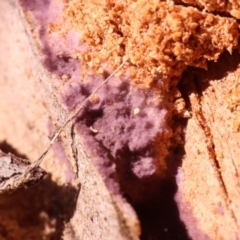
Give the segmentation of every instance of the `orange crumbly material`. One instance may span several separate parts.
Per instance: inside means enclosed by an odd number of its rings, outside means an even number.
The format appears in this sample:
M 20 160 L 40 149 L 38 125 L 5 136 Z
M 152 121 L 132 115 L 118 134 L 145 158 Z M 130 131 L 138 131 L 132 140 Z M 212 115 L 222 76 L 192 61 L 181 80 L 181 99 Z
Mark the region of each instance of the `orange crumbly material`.
M 222 12 L 227 12 L 231 14 L 234 17 L 238 19 L 240 19 L 240 4 L 239 0 L 228 0 L 230 1 L 222 0 L 210 0 L 212 1 L 206 0 L 182 0 L 182 2 L 193 5 L 193 6 L 197 6 L 206 10 L 210 12 L 213 12 L 217 11 Z
M 148 87 L 159 82 L 160 79 L 165 83 L 167 79 L 179 79 L 186 66 L 193 66 L 206 68 L 206 61 L 211 60 L 216 61 L 221 53 L 226 49 L 231 52 L 233 47 L 237 46 L 238 34 L 238 24 L 234 19 L 216 16 L 202 12 L 192 7 L 188 7 L 178 6 L 156 0 L 150 1 L 145 0 L 137 1 L 121 0 L 123 1 L 103 0 L 90 0 L 86 2 L 77 0 L 65 0 L 66 4 L 64 10 L 62 23 L 58 25 L 49 25 L 48 30 L 49 34 L 58 31 L 64 36 L 70 31 L 76 31 L 79 37 L 79 41 L 86 45 L 86 50 L 83 52 L 74 52 L 71 57 L 80 59 L 83 72 L 90 72 L 90 68 L 93 73 L 103 74 L 107 71 L 114 71 L 127 57 L 128 61 L 118 74 L 127 74 L 133 82 L 141 86 Z

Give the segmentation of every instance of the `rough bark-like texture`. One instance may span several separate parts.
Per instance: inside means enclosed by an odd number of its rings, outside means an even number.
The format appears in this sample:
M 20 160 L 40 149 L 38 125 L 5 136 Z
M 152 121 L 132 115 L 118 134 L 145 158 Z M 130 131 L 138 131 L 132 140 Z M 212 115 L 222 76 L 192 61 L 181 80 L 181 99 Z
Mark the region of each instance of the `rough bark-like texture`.
M 185 139 L 185 150 L 186 154 L 183 160 L 182 166 L 179 170 L 177 177 L 179 188 L 176 198 L 179 203 L 180 213 L 187 225 L 191 236 L 195 239 L 238 239 L 240 231 L 239 228 L 240 219 L 239 202 L 240 197 L 239 186 L 239 172 L 240 168 L 239 155 L 240 151 L 239 116 L 239 70 L 240 56 L 238 52 L 234 51 L 232 55 L 224 53 L 217 63 L 209 63 L 208 72 L 197 69 L 188 69 L 184 78 L 185 83 L 182 87 L 192 111 L 192 117 L 188 122 Z
M 200 8 L 167 2 L 141 0 L 137 1 L 103 1 L 55 0 L 51 1 L 23 0 L 1 1 L 0 2 L 0 73 L 0 133 L 1 149 L 25 156 L 33 162 L 42 153 L 53 133 L 70 114 L 74 112 L 85 98 L 125 60 L 125 65 L 83 106 L 83 110 L 73 122 L 66 127 L 41 165 L 50 175 L 36 187 L 26 190 L 22 189 L 11 195 L 0 196 L 0 239 L 61 239 L 138 239 L 142 230 L 141 239 L 236 239 L 240 238 L 239 181 L 240 163 L 238 159 L 240 134 L 239 93 L 239 68 L 240 56 L 238 52 L 239 25 L 233 17 L 218 16 L 210 11 L 227 12 L 238 19 L 237 3 L 231 0 L 227 6 L 206 3 L 200 0 L 194 3 Z M 178 188 L 175 198 L 178 205 L 180 218 L 173 202 L 177 184 Z M 185 232 L 181 219 L 185 224 L 189 235 Z M 200 9 L 208 9 L 208 14 Z M 186 4 L 194 4 L 186 0 Z

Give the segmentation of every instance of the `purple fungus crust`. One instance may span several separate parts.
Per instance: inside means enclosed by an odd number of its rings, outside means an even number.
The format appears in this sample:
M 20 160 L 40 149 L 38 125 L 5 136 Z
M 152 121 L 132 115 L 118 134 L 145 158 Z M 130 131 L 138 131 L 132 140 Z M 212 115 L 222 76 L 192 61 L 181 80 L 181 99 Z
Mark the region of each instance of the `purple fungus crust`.
M 96 93 L 94 97 L 87 102 L 82 110 L 76 120 L 76 126 L 79 133 L 83 138 L 86 144 L 86 149 L 93 154 L 93 160 L 103 175 L 106 183 L 110 190 L 115 193 L 122 191 L 135 200 L 142 196 L 137 196 L 138 189 L 137 184 L 140 179 L 148 180 L 159 175 L 163 169 L 159 169 L 158 162 L 159 152 L 156 152 L 154 146 L 159 137 L 169 131 L 167 126 L 166 119 L 167 112 L 166 105 L 163 101 L 159 101 L 157 94 L 152 89 L 147 92 L 138 88 L 129 82 L 128 78 L 122 79 L 115 77 L 108 82 L 105 86 Z M 70 110 L 77 108 L 82 101 L 101 83 L 102 79 L 95 77 L 94 81 L 69 84 L 62 96 L 65 104 Z
M 156 190 L 165 168 L 165 164 L 164 159 L 168 153 L 167 150 L 170 141 L 171 131 L 167 123 L 170 110 L 169 100 L 156 88 L 140 87 L 134 83 L 131 73 L 131 69 L 126 68 L 120 77 L 115 76 L 101 89 L 97 92 L 95 98 L 88 101 L 76 120 L 76 127 L 85 142 L 85 147 L 92 156 L 92 158 L 102 175 L 106 184 L 111 192 L 117 194 L 122 194 L 131 202 L 140 202 L 147 198 L 151 198 L 156 194 Z M 41 50 L 43 54 L 43 61 L 44 65 L 51 73 L 59 78 L 60 82 L 55 81 L 56 86 L 61 86 L 61 93 L 63 101 L 70 113 L 76 109 L 82 102 L 87 97 L 100 85 L 102 81 L 111 74 L 111 68 L 103 61 L 104 70 L 103 74 L 96 73 L 82 65 L 82 59 L 78 55 L 84 54 L 89 48 L 86 43 L 80 42 L 78 33 L 70 30 L 63 37 L 61 32 L 51 32 L 57 21 L 62 21 L 61 10 L 63 7 L 62 3 L 58 5 L 58 1 L 44 2 L 46 4 L 40 4 L 37 0 L 35 4 L 22 0 L 21 2 L 23 7 L 32 13 L 39 26 L 39 30 L 38 35 L 41 41 Z M 76 58 L 75 53 L 79 53 Z M 147 85 L 148 87 L 148 79 L 146 79 Z M 161 81 L 160 77 L 157 81 Z

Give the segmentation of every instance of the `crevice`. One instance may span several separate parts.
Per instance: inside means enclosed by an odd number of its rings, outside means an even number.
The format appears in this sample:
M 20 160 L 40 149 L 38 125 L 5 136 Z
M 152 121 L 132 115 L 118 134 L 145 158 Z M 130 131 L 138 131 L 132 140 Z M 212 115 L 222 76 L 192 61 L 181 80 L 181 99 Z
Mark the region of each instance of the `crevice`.
M 207 13 L 223 17 L 227 17 L 224 15 L 227 14 L 227 16 L 232 16 L 229 13 L 216 11 L 209 11 L 205 10 L 204 6 L 202 6 L 195 4 L 195 5 L 190 3 L 186 3 L 180 0 L 174 0 L 174 5 L 178 6 L 187 7 L 185 8 L 191 7 L 196 9 L 200 11 L 201 12 L 206 11 L 206 13 Z
M 196 9 L 200 11 L 201 13 L 204 9 L 204 8 L 200 6 L 187 3 L 183 2 L 180 0 L 175 0 L 174 3 L 175 6 L 179 6 L 188 8 L 189 7 L 195 8 Z
M 174 5 L 178 6 L 187 7 L 185 8 L 190 7 L 191 7 L 196 9 L 200 11 L 200 12 L 204 12 L 204 11 L 208 14 L 214 14 L 212 15 L 222 17 L 235 19 L 236 21 L 240 21 L 239 20 L 235 18 L 229 13 L 225 11 L 211 11 L 205 10 L 204 6 L 194 5 L 189 3 L 185 3 L 180 0 L 175 0 L 174 3 Z M 226 9 L 227 9 L 227 0 L 224 7 L 221 8 Z

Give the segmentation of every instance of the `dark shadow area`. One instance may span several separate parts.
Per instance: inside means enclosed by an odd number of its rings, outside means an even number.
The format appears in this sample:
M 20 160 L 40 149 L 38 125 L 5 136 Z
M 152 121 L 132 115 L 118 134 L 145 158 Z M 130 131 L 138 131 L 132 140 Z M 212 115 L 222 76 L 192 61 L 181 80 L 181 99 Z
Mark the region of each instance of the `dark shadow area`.
M 21 155 L 18 151 L 5 141 L 1 142 L 0 143 L 0 150 L 3 152 L 7 154 L 7 153 L 11 153 L 15 155 L 17 157 L 25 159 L 28 159 L 26 155 L 22 154 Z
M 185 101 L 189 102 L 188 99 L 189 94 L 190 94 L 195 91 L 200 96 L 201 96 L 203 91 L 210 86 L 210 85 L 209 81 L 214 80 L 214 81 L 221 80 L 225 77 L 230 73 L 235 71 L 238 67 L 240 63 L 240 54 L 238 50 L 234 50 L 232 54 L 231 54 L 227 51 L 221 54 L 217 62 L 213 62 L 211 61 L 207 63 L 207 70 L 193 67 L 188 67 L 186 71 L 183 74 L 182 80 L 180 82 L 178 86 L 178 87 L 182 94 L 185 100 Z
M 197 72 L 200 78 L 205 77 L 203 76 L 208 76 L 208 80 L 215 79 L 213 80 L 218 80 L 224 78 L 222 77 L 226 77 L 229 72 L 233 72 L 237 69 L 239 64 L 240 64 L 240 54 L 236 48 L 231 54 L 227 51 L 223 52 L 220 56 L 217 62 L 210 61 L 207 65 L 207 70 L 196 68 L 194 68 Z
M 130 159 L 136 159 L 140 153 L 138 152 L 134 154 L 127 149 L 126 149 L 120 154 L 115 162 L 116 166 L 117 181 L 119 184 L 123 195 L 135 210 L 140 220 L 142 232 L 141 239 L 144 240 L 173 240 L 177 239 L 182 240 L 190 240 L 184 223 L 181 221 L 177 204 L 174 199 L 175 194 L 177 190 L 177 185 L 175 177 L 178 169 L 181 166 L 183 157 L 185 153 L 183 144 L 177 144 L 172 138 L 172 148 L 169 149 L 169 154 L 166 161 L 167 163 L 167 170 L 165 174 L 156 174 L 143 178 L 138 178 L 133 173 Z M 180 126 L 182 130 L 180 134 L 182 139 L 184 140 L 184 130 L 187 123 L 187 119 L 174 119 L 174 124 L 173 128 L 177 128 Z M 151 146 L 148 146 L 148 150 L 151 152 Z M 144 151 L 140 154 L 144 155 Z M 154 151 L 152 153 L 154 156 Z
M 65 224 L 69 222 L 73 215 L 76 207 L 76 202 L 78 197 L 79 191 L 70 186 L 59 186 L 51 180 L 51 176 L 47 175 L 41 182 L 33 187 L 26 189 L 23 188 L 16 191 L 11 194 L 5 194 L 0 196 L 0 238 L 8 240 L 31 239 L 46 239 L 57 240 L 62 239 L 63 232 Z M 17 153 L 17 151 L 10 146 L 7 142 L 4 142 L 0 147 L 3 151 L 13 153 L 19 157 L 23 157 L 22 155 Z
M 145 185 L 145 188 L 154 190 L 155 194 L 154 195 L 150 193 L 146 199 L 146 201 L 133 205 L 138 215 L 141 222 L 142 230 L 141 240 L 173 240 L 178 239 L 185 240 L 189 240 L 190 238 L 188 235 L 187 230 L 183 222 L 181 221 L 177 204 L 174 199 L 175 194 L 177 190 L 177 186 L 175 177 L 177 170 L 181 165 L 184 152 L 184 145 L 173 145 L 173 147 L 169 150 L 169 154 L 166 161 L 167 163 L 167 171 L 165 176 L 154 179 L 150 183 L 139 182 L 140 185 Z M 181 122 L 183 130 L 186 125 L 187 121 L 183 119 Z M 149 194 L 144 192 L 141 194 Z
M 161 181 L 162 186 L 155 190 L 159 192 L 159 196 L 155 198 L 150 201 L 144 202 L 135 206 L 134 207 L 138 214 L 139 218 L 141 222 L 142 230 L 142 234 L 141 239 L 145 240 L 159 240 L 157 239 L 169 240 L 180 239 L 185 240 L 189 239 L 186 228 L 180 219 L 178 210 L 174 197 L 177 187 L 174 178 L 170 178 Z

